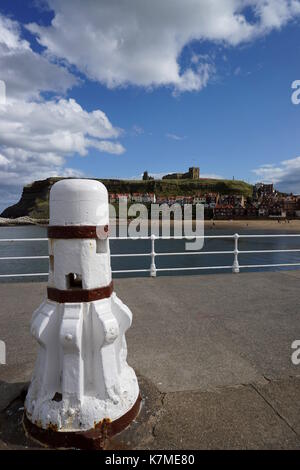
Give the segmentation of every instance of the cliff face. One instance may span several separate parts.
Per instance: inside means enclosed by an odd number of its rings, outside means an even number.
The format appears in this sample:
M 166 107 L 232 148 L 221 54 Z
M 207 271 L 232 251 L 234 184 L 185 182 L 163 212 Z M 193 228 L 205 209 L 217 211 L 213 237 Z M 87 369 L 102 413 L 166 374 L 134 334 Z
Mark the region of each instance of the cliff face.
M 15 218 L 24 216 L 28 216 L 34 218 L 43 219 L 47 219 L 49 216 L 49 206 L 48 202 L 49 198 L 49 193 L 51 186 L 60 178 L 49 178 L 49 179 L 38 181 L 24 187 L 19 202 L 7 208 L 2 212 L 1 217 L 10 218 Z
M 218 192 L 222 194 L 242 194 L 246 196 L 252 195 L 252 186 L 242 181 L 220 180 L 209 179 L 189 180 L 151 180 L 145 181 L 125 180 L 97 179 L 105 185 L 110 193 L 154 193 L 158 196 L 185 195 L 189 196 L 201 192 Z M 56 177 L 38 181 L 24 187 L 20 201 L 4 210 L 0 216 L 7 218 L 15 218 L 24 216 L 28 216 L 35 219 L 49 219 L 49 193 L 53 184 L 63 178 Z

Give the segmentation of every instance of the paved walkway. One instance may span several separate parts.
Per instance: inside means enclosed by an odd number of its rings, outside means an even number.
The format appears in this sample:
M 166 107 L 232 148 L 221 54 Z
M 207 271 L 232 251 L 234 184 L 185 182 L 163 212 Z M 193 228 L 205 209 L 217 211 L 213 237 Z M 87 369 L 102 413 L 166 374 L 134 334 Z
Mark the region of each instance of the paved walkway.
M 291 363 L 291 343 L 300 337 L 300 270 L 270 273 L 246 273 L 197 276 L 121 279 L 115 281 L 115 288 L 119 296 L 133 311 L 133 325 L 127 334 L 128 360 L 138 373 L 145 402 L 141 415 L 126 433 L 116 438 L 111 445 L 116 448 L 188 449 L 218 448 L 300 449 L 300 367 Z M 7 365 L 0 368 L 0 448 L 23 448 L 34 445 L 21 433 L 19 423 L 22 413 L 22 398 L 19 393 L 30 379 L 36 355 L 36 346 L 29 332 L 31 314 L 40 303 L 45 293 L 45 283 L 0 284 L 0 338 L 7 343 Z

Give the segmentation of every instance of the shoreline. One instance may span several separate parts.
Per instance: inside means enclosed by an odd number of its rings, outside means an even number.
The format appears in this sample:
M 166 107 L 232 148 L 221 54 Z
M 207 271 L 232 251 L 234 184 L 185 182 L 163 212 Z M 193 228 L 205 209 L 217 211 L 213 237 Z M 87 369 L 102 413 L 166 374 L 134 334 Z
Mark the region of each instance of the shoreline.
M 0 217 L 0 228 L 3 227 L 24 226 L 34 225 L 41 226 L 47 226 L 49 222 L 48 219 L 33 219 L 27 216 L 23 216 L 18 218 L 12 219 Z
M 300 219 L 281 220 L 273 219 L 265 219 L 261 220 L 257 219 L 237 219 L 232 220 L 204 220 L 204 230 L 231 230 L 234 232 L 241 230 L 258 230 L 279 231 L 300 232 Z M 28 216 L 15 219 L 8 219 L 0 218 L 0 227 L 17 227 L 33 225 L 37 226 L 48 227 L 48 220 L 42 219 L 32 219 Z M 131 222 L 130 220 L 128 221 L 121 219 L 117 221 L 116 225 L 122 226 Z M 176 222 L 170 220 L 172 229 L 175 226 Z M 150 228 L 150 221 L 146 221 L 149 228 Z M 193 221 L 193 227 L 195 227 L 195 221 Z M 157 222 L 154 223 L 157 227 Z M 161 220 L 159 224 L 161 227 Z M 111 221 L 112 223 L 116 221 Z

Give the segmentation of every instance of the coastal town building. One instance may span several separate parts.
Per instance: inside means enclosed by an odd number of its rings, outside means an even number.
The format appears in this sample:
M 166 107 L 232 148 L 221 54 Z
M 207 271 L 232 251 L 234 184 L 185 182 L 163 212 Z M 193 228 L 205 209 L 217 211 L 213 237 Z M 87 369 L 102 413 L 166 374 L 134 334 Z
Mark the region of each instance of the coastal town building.
M 282 194 L 275 190 L 272 185 L 267 185 L 260 183 L 254 186 L 253 196 L 246 197 L 241 194 L 223 194 L 212 192 L 199 192 L 192 195 L 188 194 L 158 195 L 153 192 L 141 193 L 142 192 L 124 193 L 109 193 L 109 202 L 113 204 L 127 200 L 128 203 L 133 203 L 150 204 L 154 203 L 172 205 L 176 203 L 182 207 L 187 204 L 195 205 L 203 203 L 205 211 L 205 217 L 220 219 L 263 218 L 272 218 L 276 217 L 287 218 L 300 217 L 300 196 Z
M 162 179 L 189 179 L 196 180 L 200 178 L 200 171 L 199 167 L 190 167 L 187 173 L 174 173 L 165 175 Z
M 254 185 L 253 192 L 253 196 L 254 198 L 259 197 L 257 198 L 261 197 L 271 195 L 275 192 L 273 184 L 257 183 Z
M 154 180 L 154 178 L 150 176 L 149 177 L 148 171 L 144 171 L 143 176 L 143 178 L 141 178 L 145 181 L 152 180 Z
M 223 204 L 231 205 L 235 207 L 245 207 L 245 197 L 242 195 L 221 195 L 218 200 L 218 203 Z

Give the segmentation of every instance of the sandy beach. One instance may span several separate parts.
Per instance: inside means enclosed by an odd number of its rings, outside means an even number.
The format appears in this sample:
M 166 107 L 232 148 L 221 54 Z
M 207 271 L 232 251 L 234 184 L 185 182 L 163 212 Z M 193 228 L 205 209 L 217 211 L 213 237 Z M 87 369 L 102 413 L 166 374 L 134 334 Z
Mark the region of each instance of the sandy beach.
M 204 225 L 205 230 L 213 230 L 227 231 L 237 232 L 241 230 L 262 231 L 274 231 L 279 232 L 281 231 L 300 232 L 300 219 L 294 219 L 287 221 L 281 219 L 278 223 L 278 219 L 258 220 L 259 219 L 251 220 L 241 219 L 243 220 L 205 220 Z M 37 220 L 26 217 L 15 219 L 0 219 L 0 226 L 40 225 L 45 226 L 49 223 L 45 220 Z M 128 221 L 120 219 L 116 221 L 112 219 L 110 223 L 122 226 L 131 223 L 130 219 Z M 150 221 L 145 221 L 150 229 L 151 224 Z M 174 227 L 175 222 L 170 220 L 171 227 Z M 193 222 L 193 227 L 195 226 L 195 222 Z M 161 222 L 159 222 L 159 223 L 161 227 Z
M 283 220 L 278 221 L 277 219 L 263 220 L 246 220 L 244 219 L 240 220 L 204 220 L 204 231 L 213 230 L 220 230 L 220 232 L 228 232 L 228 231 L 233 233 L 246 230 L 257 231 L 284 232 L 288 231 L 300 234 L 300 219 L 295 219 L 287 221 Z M 130 221 L 118 220 L 116 225 L 125 225 L 126 223 L 130 223 Z M 172 220 L 170 223 L 171 228 L 175 226 L 175 224 L 180 224 L 180 222 L 176 222 Z M 151 228 L 151 222 L 147 220 L 148 227 Z M 193 221 L 193 228 L 195 228 L 195 221 Z M 154 222 L 154 226 L 157 226 L 158 222 Z M 159 224 L 161 228 L 161 220 Z
M 211 229 L 218 230 L 232 230 L 233 232 L 237 232 L 240 230 L 246 230 L 273 231 L 283 231 L 300 232 L 300 219 L 295 219 L 287 221 L 281 220 L 279 221 L 271 219 L 269 220 L 225 220 L 205 221 L 205 230 Z

